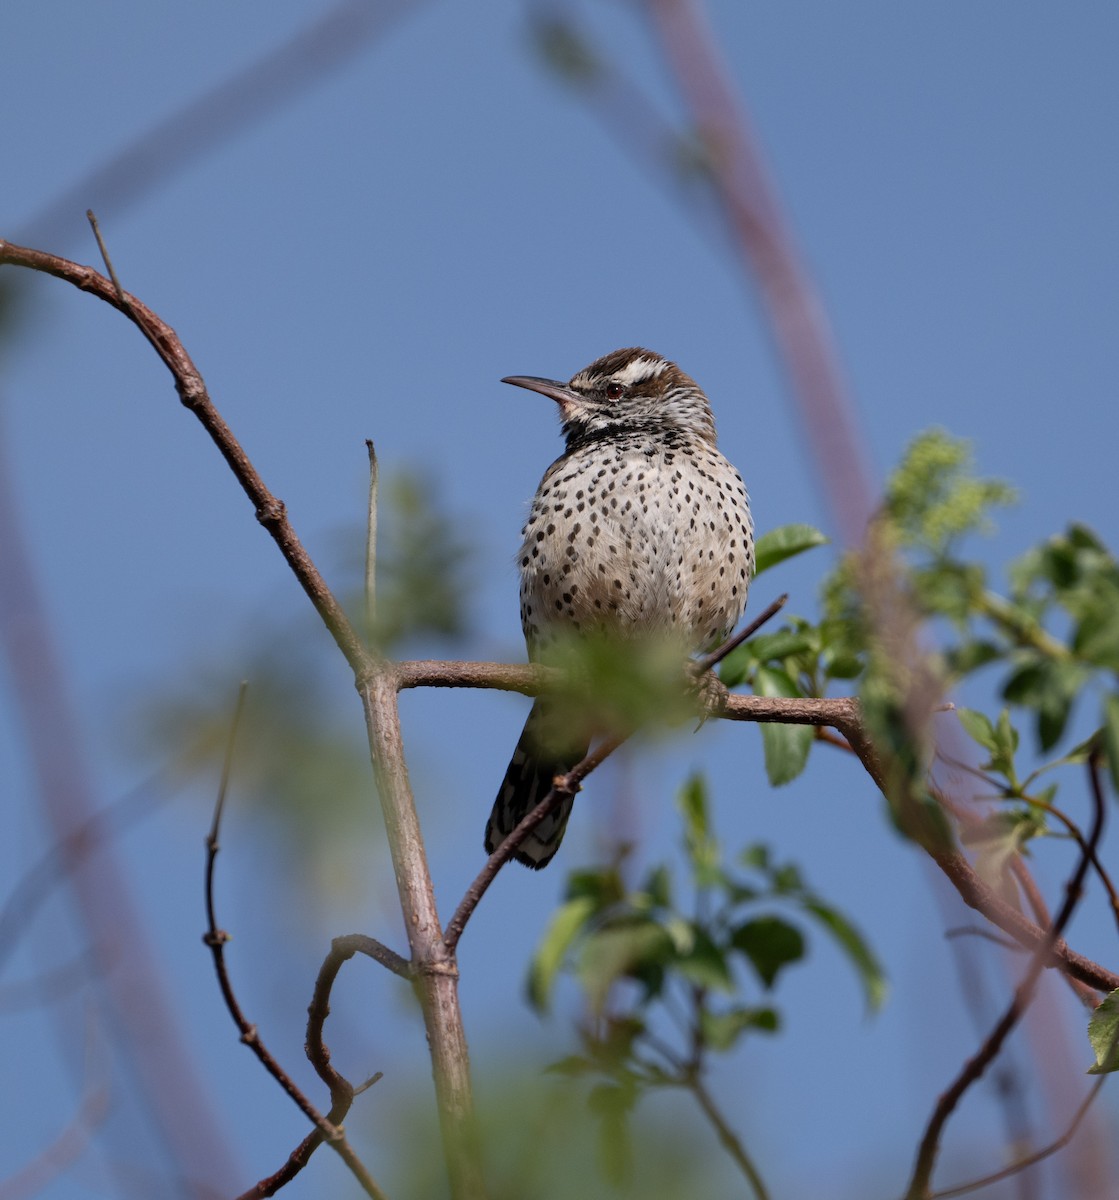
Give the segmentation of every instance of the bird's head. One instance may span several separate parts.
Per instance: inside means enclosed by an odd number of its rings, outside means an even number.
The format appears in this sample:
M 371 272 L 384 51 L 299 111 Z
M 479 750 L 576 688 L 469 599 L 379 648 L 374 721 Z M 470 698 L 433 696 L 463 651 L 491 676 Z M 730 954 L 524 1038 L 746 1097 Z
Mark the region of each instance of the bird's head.
M 568 383 L 534 376 L 508 376 L 501 381 L 547 395 L 559 404 L 563 430 L 569 450 L 589 439 L 608 436 L 615 432 L 626 434 L 646 432 L 652 435 L 674 432 L 715 445 L 716 439 L 714 420 L 706 397 L 698 385 L 672 362 L 645 348 L 628 348 L 611 352 L 575 374 Z

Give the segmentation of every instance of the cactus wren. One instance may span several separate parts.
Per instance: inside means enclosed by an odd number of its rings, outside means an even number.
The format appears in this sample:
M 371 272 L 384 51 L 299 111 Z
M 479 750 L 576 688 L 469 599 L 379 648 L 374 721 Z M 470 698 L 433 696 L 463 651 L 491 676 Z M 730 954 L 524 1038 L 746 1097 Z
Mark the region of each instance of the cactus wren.
M 707 650 L 726 638 L 743 613 L 754 564 L 753 527 L 746 489 L 738 472 L 717 449 L 714 420 L 704 391 L 673 363 L 646 349 L 618 349 L 582 370 L 567 383 L 529 376 L 509 376 L 502 381 L 546 395 L 558 403 L 566 449 L 545 473 L 530 509 L 519 556 L 521 619 L 530 659 L 538 662 L 557 638 L 596 631 L 621 639 L 660 634 L 679 639 L 684 652 Z M 546 697 L 535 700 L 486 825 L 485 848 L 491 854 L 531 809 L 547 795 L 556 775 L 566 773 L 585 756 L 590 742 L 585 732 L 554 727 Z M 559 848 L 573 803 L 567 799 L 535 828 L 516 853 L 517 860 L 534 869 L 545 867 Z

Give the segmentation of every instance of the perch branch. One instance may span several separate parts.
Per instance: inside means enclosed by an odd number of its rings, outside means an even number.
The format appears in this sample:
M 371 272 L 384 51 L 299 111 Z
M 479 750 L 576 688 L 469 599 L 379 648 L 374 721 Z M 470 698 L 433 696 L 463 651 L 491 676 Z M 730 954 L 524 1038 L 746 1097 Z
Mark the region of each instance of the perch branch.
M 444 934 L 444 942 L 453 954 L 468 920 L 499 871 L 538 824 L 566 797 L 572 796 L 578 791 L 582 781 L 622 744 L 624 737 L 614 737 L 604 741 L 564 775 L 556 777 L 549 792 L 521 821 L 489 857 L 479 874 L 468 888 Z
M 457 992 L 457 967 L 445 946 L 403 753 L 394 671 L 359 636 L 302 545 L 288 519 L 284 505 L 270 491 L 210 399 L 205 384 L 174 330 L 143 304 L 96 271 L 60 257 L 0 240 L 0 262 L 54 275 L 110 304 L 138 326 L 173 376 L 181 401 L 201 422 L 253 504 L 258 519 L 272 537 L 352 669 L 363 706 L 370 750 L 428 1039 L 452 1194 L 455 1200 L 470 1200 L 485 1194 L 473 1121 L 468 1058 Z

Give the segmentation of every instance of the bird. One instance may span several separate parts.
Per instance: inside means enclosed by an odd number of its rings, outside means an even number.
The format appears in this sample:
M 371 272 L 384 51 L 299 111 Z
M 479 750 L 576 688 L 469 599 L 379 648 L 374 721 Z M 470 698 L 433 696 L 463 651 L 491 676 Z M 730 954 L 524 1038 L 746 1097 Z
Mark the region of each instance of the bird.
M 542 394 L 557 403 L 565 449 L 544 474 L 529 511 L 519 552 L 521 621 L 530 661 L 547 661 L 549 650 L 566 640 L 601 636 L 624 641 L 661 635 L 678 641 L 684 654 L 711 650 L 727 637 L 743 613 L 754 568 L 754 534 L 748 494 L 741 475 L 717 448 L 715 421 L 705 393 L 678 365 L 647 349 L 632 346 L 600 357 L 566 382 L 534 376 L 506 376 L 501 382 Z M 541 695 L 535 700 L 499 790 L 484 835 L 486 854 L 492 854 L 525 816 L 547 795 L 556 776 L 564 774 L 586 756 L 592 737 Z M 569 795 L 533 830 L 513 856 L 531 869 L 545 868 L 559 849 L 574 801 Z

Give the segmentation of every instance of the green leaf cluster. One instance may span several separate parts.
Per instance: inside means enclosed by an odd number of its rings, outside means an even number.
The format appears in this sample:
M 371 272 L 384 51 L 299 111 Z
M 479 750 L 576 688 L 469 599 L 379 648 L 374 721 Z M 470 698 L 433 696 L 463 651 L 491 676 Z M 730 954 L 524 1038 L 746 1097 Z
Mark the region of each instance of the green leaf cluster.
M 807 956 L 806 925 L 822 930 L 844 953 L 861 982 L 868 1008 L 876 1010 L 885 997 L 885 977 L 872 951 L 852 923 L 807 886 L 797 865 L 776 862 L 765 846 L 752 846 L 728 860 L 711 823 L 706 784 L 694 775 L 679 792 L 683 856 L 689 869 L 685 889 L 677 889 L 668 865 L 654 865 L 635 887 L 626 883 L 624 861 L 570 873 L 564 901 L 552 918 L 531 963 L 527 986 L 530 1002 L 541 1013 L 550 1009 L 560 977 L 573 978 L 586 1002 L 587 1018 L 581 1029 L 581 1049 L 553 1067 L 565 1075 L 595 1078 L 595 1108 L 610 1119 L 613 1144 L 621 1145 L 626 1117 L 645 1090 L 652 1087 L 694 1087 L 710 1054 L 731 1051 L 746 1034 L 773 1034 L 782 1023 L 774 992 L 786 971 Z M 675 1030 L 680 1048 L 669 1045 L 665 1029 Z
M 1022 716 L 1033 725 L 1037 750 L 1044 756 L 1058 749 L 1077 707 L 1096 704 L 1098 731 L 1091 743 L 1104 750 L 1114 783 L 1119 789 L 1119 566 L 1113 553 L 1086 527 L 1077 523 L 1033 548 L 1011 565 L 1003 592 L 992 586 L 983 565 L 964 554 L 969 536 L 990 531 L 994 510 L 1013 501 L 1015 493 L 1005 482 L 975 476 L 970 446 L 938 429 L 917 436 L 889 481 L 865 552 L 844 557 L 823 581 L 819 621 L 789 615 L 780 629 L 764 632 L 728 656 L 719 671 L 728 687 L 748 686 L 758 695 L 823 697 L 836 687 L 857 692 L 887 769 L 887 790 L 899 829 L 923 842 L 950 836 L 926 785 L 933 706 L 958 683 L 982 671 L 990 675 L 1005 707 L 998 714 L 961 713 L 966 731 L 987 750 L 996 796 L 1050 803 L 1056 786 L 1028 791 L 1041 773 L 1084 761 L 1084 753 L 1068 751 L 1027 771 L 1015 765 Z M 762 729 L 768 777 L 774 786 L 789 782 L 803 770 L 815 740 L 811 728 L 766 724 Z M 759 540 L 760 571 L 825 540 L 808 526 L 786 526 Z

